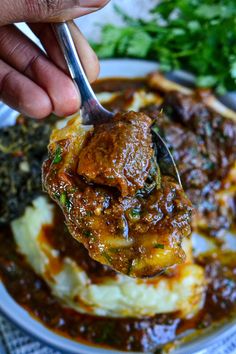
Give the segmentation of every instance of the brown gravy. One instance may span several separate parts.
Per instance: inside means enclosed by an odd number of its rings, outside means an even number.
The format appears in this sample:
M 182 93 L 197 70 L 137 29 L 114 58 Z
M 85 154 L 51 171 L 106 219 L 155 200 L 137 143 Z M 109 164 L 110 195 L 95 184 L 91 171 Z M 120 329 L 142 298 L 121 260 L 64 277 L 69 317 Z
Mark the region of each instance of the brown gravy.
M 207 328 L 215 322 L 223 320 L 227 312 L 227 317 L 235 311 L 236 294 L 236 267 L 226 267 L 222 270 L 217 259 L 210 257 L 198 261 L 205 267 L 209 282 L 205 307 L 196 317 L 185 320 L 179 318 L 177 314 L 169 314 L 157 315 L 151 318 L 110 318 L 81 314 L 73 310 L 63 307 L 53 295 L 44 280 L 37 275 L 18 252 L 9 227 L 7 227 L 0 231 L 0 275 L 8 291 L 13 298 L 36 318 L 41 321 L 49 328 L 61 334 L 77 341 L 129 351 L 145 351 L 152 350 L 170 341 L 175 340 L 178 335 L 191 329 L 198 329 Z M 46 238 L 56 249 L 60 251 L 61 257 L 70 256 L 89 273 L 93 280 L 99 282 L 99 278 L 106 275 L 115 276 L 115 272 L 96 262 L 90 260 L 86 250 L 80 247 L 77 242 L 72 240 L 67 230 L 62 228 L 57 215 L 53 226 L 45 226 Z

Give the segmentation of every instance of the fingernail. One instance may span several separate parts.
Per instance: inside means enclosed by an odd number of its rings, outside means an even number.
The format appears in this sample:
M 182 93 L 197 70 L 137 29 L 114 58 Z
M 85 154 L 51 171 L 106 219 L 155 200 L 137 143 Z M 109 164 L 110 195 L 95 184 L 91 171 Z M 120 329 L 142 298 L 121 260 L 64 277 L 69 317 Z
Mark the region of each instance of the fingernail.
M 81 4 L 81 1 L 79 0 L 66 0 L 62 1 L 61 7 L 62 11 L 64 9 L 71 9 L 75 7 L 77 7 L 77 8 L 81 6 L 80 2 Z
M 65 21 L 68 20 L 78 17 L 83 16 L 87 14 L 95 11 L 99 9 L 100 8 L 101 0 L 100 1 L 96 0 L 63 0 L 61 3 L 59 11 L 53 15 L 50 19 L 51 22 Z

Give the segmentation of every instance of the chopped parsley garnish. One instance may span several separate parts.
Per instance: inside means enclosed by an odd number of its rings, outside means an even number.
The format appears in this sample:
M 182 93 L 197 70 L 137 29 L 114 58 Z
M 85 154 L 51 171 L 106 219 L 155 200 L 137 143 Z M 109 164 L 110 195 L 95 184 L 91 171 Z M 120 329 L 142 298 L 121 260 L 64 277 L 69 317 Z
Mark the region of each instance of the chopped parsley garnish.
M 131 273 L 133 265 L 133 261 L 131 261 L 131 263 L 130 261 L 127 269 L 127 273 L 125 273 L 129 276 Z
M 141 210 L 138 208 L 135 207 L 129 210 L 129 218 L 132 220 L 139 220 L 140 218 L 140 216 Z
M 54 198 L 58 200 L 60 200 L 60 193 L 59 192 L 55 192 L 54 194 Z
M 93 216 L 93 212 L 91 211 L 87 211 L 86 214 L 86 216 L 90 217 Z
M 160 70 L 166 72 L 171 70 L 180 69 L 188 71 L 196 75 L 198 87 L 214 87 L 219 94 L 235 90 L 236 82 L 236 32 L 235 27 L 236 11 L 235 0 L 161 0 L 150 12 L 151 17 L 148 21 L 134 18 L 128 14 L 124 13 L 122 9 L 116 6 L 116 11 L 122 18 L 124 25 L 120 27 L 113 24 L 105 24 L 102 28 L 102 35 L 100 41 L 92 45 L 100 58 L 121 57 L 131 57 L 157 60 L 160 64 Z
M 164 244 L 156 243 L 154 244 L 154 248 L 159 249 L 164 249 Z
M 203 321 L 201 322 L 197 325 L 198 330 L 199 329 L 204 329 L 208 327 L 208 323 L 206 323 Z
M 112 263 L 112 259 L 110 255 L 105 251 L 104 252 L 103 250 L 102 255 L 108 262 L 108 263 Z
M 52 162 L 54 163 L 52 164 L 57 164 L 61 162 L 62 160 L 62 150 L 60 146 L 57 146 L 55 153 L 55 154 L 54 158 Z
M 62 205 L 67 207 L 67 209 L 70 209 L 71 205 L 71 203 L 66 193 L 67 192 L 63 192 L 60 196 L 59 201 L 60 199 L 60 202 Z
M 140 210 L 138 208 L 134 208 L 132 209 L 131 210 L 131 216 L 134 217 L 140 216 Z
M 87 230 L 85 230 L 82 232 L 84 236 L 88 238 L 92 236 L 93 235 L 91 231 Z
M 117 254 L 121 251 L 120 250 L 119 248 L 111 247 L 113 248 L 109 248 L 109 252 L 116 254 Z
M 65 192 L 63 192 L 60 196 L 60 202 L 62 205 L 66 205 L 67 196 Z

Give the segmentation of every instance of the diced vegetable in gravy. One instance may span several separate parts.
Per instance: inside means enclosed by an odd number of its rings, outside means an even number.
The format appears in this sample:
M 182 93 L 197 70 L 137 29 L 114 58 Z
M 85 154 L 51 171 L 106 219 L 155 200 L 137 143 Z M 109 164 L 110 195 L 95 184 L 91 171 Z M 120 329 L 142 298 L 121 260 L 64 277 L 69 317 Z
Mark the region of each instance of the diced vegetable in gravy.
M 43 178 L 44 188 L 63 210 L 69 230 L 73 237 L 84 244 L 92 258 L 111 267 L 117 271 L 135 277 L 146 277 L 153 276 L 169 266 L 185 262 L 185 254 L 181 247 L 182 238 L 190 235 L 191 231 L 190 227 L 192 206 L 181 187 L 170 177 L 161 175 L 154 154 L 151 129 L 152 120 L 143 113 L 130 112 L 123 114 L 117 114 L 113 121 L 88 130 L 80 123 L 79 119 L 75 119 L 64 128 L 53 132 L 49 146 L 49 158 L 43 165 Z

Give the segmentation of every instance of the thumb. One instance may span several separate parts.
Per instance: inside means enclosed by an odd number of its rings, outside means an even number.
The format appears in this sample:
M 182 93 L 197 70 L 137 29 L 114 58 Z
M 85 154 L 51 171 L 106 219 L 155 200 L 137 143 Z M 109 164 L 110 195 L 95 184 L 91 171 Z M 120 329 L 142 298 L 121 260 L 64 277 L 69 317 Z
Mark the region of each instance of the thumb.
M 61 21 L 68 20 L 85 15 L 86 14 L 97 10 L 105 5 L 109 0 L 1 0 L 0 26 L 8 24 L 15 22 L 44 22 Z

